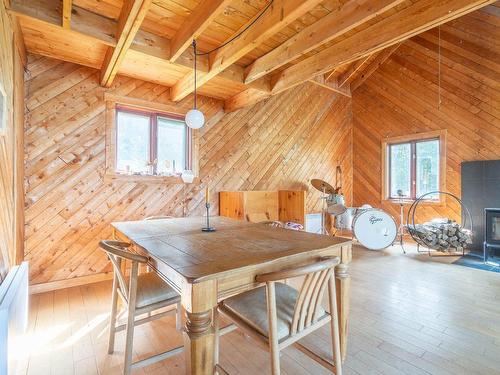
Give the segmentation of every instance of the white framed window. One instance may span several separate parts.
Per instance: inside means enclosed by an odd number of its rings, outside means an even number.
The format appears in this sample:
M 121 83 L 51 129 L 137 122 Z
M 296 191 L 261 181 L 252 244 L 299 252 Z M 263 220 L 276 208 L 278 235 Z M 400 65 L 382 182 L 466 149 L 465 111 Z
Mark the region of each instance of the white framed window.
M 390 138 L 384 140 L 382 148 L 383 160 L 383 200 L 407 200 L 411 201 L 429 192 L 440 190 L 445 190 L 445 132 L 430 132 L 410 136 Z M 441 197 L 437 194 L 426 197 L 430 201 L 438 201 Z
M 120 174 L 163 176 L 177 175 L 184 170 L 191 169 L 189 152 L 190 148 L 191 131 L 186 125 L 183 119 L 169 114 L 133 109 L 121 106 L 117 106 L 116 111 L 116 160 L 115 171 Z
M 169 178 L 174 182 L 180 182 L 180 174 L 187 169 L 197 176 L 196 152 L 197 132 L 187 127 L 183 115 L 169 112 L 167 105 L 146 102 L 138 99 L 119 97 L 106 95 L 106 175 L 115 178 L 142 181 L 162 181 Z

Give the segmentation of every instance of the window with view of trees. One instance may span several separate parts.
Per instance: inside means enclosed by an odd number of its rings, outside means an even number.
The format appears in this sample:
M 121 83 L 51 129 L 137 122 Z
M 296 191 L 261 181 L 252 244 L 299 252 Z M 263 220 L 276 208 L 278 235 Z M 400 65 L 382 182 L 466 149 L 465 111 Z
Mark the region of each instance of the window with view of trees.
M 169 176 L 181 173 L 184 169 L 190 169 L 190 145 L 191 133 L 182 119 L 158 113 L 154 113 L 132 110 L 125 108 L 117 108 L 116 117 L 116 162 L 115 166 L 116 172 L 120 174 Z
M 387 194 L 389 199 L 415 199 L 429 192 L 439 190 L 440 188 L 440 138 L 434 138 L 432 139 L 426 139 L 414 140 L 406 142 L 390 143 L 387 144 L 387 164 L 388 178 Z M 427 198 L 433 200 L 438 199 L 437 195 L 431 195 Z

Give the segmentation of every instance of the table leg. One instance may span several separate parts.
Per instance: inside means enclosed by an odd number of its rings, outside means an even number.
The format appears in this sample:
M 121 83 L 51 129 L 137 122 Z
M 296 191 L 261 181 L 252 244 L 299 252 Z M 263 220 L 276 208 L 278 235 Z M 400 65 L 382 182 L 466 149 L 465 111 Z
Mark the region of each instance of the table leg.
M 191 285 L 182 294 L 182 303 L 186 312 L 186 319 L 184 337 L 184 342 L 186 366 L 186 374 L 197 375 L 212 375 L 214 372 L 214 329 L 212 323 L 212 310 L 216 303 L 216 292 L 215 283 L 204 283 Z
M 342 249 L 342 259 L 340 264 L 336 268 L 336 282 L 338 311 L 341 351 L 342 359 L 345 360 L 347 352 L 347 346 L 348 326 L 350 303 L 350 276 L 348 272 L 349 267 L 348 265 L 351 260 L 351 247 L 349 246 L 346 250 Z

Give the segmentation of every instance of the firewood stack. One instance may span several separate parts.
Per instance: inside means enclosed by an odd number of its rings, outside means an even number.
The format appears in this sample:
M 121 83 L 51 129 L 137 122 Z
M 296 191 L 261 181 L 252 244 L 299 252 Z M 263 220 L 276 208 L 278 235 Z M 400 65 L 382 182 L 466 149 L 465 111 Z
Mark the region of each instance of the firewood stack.
M 409 225 L 408 230 L 417 241 L 422 245 L 431 249 L 439 251 L 453 251 L 462 252 L 468 245 L 472 243 L 472 234 L 470 230 L 464 228 L 456 222 L 448 219 L 437 219 L 423 224 Z

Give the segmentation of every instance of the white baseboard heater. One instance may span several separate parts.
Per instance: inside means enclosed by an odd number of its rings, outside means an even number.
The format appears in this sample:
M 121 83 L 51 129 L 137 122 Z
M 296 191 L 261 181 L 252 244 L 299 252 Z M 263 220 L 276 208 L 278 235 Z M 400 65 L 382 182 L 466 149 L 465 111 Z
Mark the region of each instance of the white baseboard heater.
M 9 357 L 9 344 L 15 337 L 24 333 L 27 327 L 28 313 L 28 263 L 24 262 L 20 265 L 12 268 L 0 285 L 0 375 L 14 374 L 16 370 L 16 365 L 15 360 L 11 354 Z

